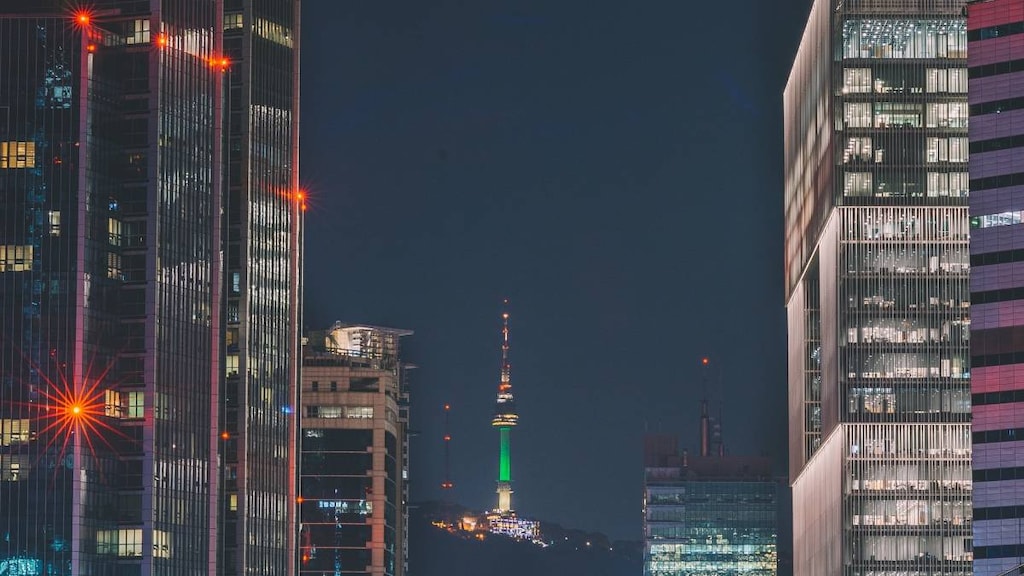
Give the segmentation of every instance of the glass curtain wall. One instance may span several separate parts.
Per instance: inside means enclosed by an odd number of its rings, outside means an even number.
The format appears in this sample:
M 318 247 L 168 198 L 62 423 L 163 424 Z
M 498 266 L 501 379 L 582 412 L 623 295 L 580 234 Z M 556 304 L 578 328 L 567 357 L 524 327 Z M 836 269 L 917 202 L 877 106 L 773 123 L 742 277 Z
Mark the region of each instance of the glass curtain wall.
M 293 573 L 297 562 L 290 550 L 294 543 L 295 440 L 294 435 L 298 329 L 290 322 L 297 314 L 298 294 L 293 285 L 297 254 L 295 217 L 300 205 L 297 186 L 297 0 L 226 0 L 224 20 L 225 48 L 230 61 L 226 81 L 227 192 L 225 214 L 227 256 L 223 289 L 227 303 L 223 381 L 225 428 L 231 436 L 225 444 L 227 463 L 223 472 L 224 497 L 221 502 L 224 527 L 222 535 L 222 573 L 226 575 L 262 570 L 283 574 Z
M 701 575 L 760 576 L 774 576 L 777 571 L 776 526 L 776 483 L 769 481 L 680 481 L 671 486 L 648 485 L 645 504 L 648 547 L 644 576 L 673 576 L 679 574 Z
M 107 236 L 116 206 L 108 180 L 111 143 L 102 137 L 110 106 L 109 87 L 94 77 L 84 34 L 65 17 L 36 18 L 0 15 L 0 34 L 5 46 L 0 52 L 0 226 L 0 534 L 0 573 L 66 575 L 96 568 L 102 548 L 95 543 L 118 520 L 115 493 L 119 439 L 112 428 L 122 408 L 111 367 L 118 342 L 116 295 L 120 280 L 116 239 Z

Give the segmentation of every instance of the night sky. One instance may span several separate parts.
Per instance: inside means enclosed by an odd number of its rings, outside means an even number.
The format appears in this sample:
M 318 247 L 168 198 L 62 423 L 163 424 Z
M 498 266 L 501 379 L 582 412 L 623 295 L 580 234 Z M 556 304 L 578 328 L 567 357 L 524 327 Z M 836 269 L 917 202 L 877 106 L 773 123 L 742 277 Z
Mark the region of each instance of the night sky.
M 512 380 L 521 422 L 512 434 L 514 505 L 521 514 L 634 541 L 641 538 L 642 440 L 645 430 L 675 433 L 692 452 L 696 449 L 699 402 L 705 390 L 699 358 L 711 357 L 709 397 L 721 407 L 727 453 L 772 455 L 783 475 L 786 445 L 786 363 L 782 265 L 783 179 L 782 91 L 811 2 L 575 1 L 458 2 L 305 0 L 302 6 L 301 180 L 311 196 L 306 232 L 306 327 L 319 329 L 337 320 L 412 329 L 416 335 L 405 339 L 405 358 L 420 367 L 413 374 L 412 500 L 440 499 L 443 474 L 443 404 L 451 402 L 453 500 L 482 509 L 494 506 L 499 434 L 489 426 L 499 377 L 501 301 L 511 299 Z

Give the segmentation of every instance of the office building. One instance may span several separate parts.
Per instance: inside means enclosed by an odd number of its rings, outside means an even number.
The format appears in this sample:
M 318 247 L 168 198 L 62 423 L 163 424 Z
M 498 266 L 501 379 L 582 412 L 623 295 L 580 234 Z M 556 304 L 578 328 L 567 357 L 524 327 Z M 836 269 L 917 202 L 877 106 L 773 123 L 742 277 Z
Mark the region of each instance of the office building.
M 400 360 L 400 337 L 411 335 L 412 331 L 337 323 L 325 331 L 311 332 L 304 345 L 301 396 L 300 574 L 316 575 L 354 573 L 378 576 L 401 576 L 407 573 L 407 549 L 408 515 L 407 486 L 409 469 L 408 440 L 409 393 L 405 373 L 411 367 Z
M 63 12 L 55 1 L 29 7 L 50 16 L 25 17 L 7 10 L 0 18 L 6 48 L 0 57 L 3 161 L 0 171 L 5 201 L 0 232 L 5 249 L 0 314 L 4 328 L 0 413 L 4 434 L 0 455 L 5 473 L 0 483 L 1 565 L 18 574 L 114 573 L 121 574 L 206 574 L 213 571 L 218 437 L 216 401 L 219 303 L 216 293 L 220 175 L 218 132 L 221 71 L 208 63 L 215 57 L 217 11 L 213 3 L 194 9 L 168 4 L 156 26 L 147 5 L 107 2 L 75 15 Z M 167 46 L 154 44 L 157 29 L 166 36 Z
M 972 335 L 971 344 L 974 507 L 973 519 L 975 575 L 994 575 L 1024 564 L 1024 540 L 1021 529 L 1024 518 L 1024 385 L 1024 320 L 1016 314 L 1024 302 L 1024 277 L 1020 273 L 1024 256 L 1024 173 L 1024 66 L 1024 0 L 993 0 L 967 4 L 970 141 L 970 188 Z
M 664 576 L 728 574 L 734 576 L 773 576 L 777 574 L 777 507 L 779 483 L 772 478 L 770 458 L 727 456 L 720 450 L 708 450 L 711 439 L 705 426 L 708 422 L 706 401 L 702 417 L 701 452 L 696 458 L 679 452 L 677 438 L 669 435 L 650 435 L 645 438 L 644 467 L 644 576 Z
M 784 94 L 785 164 L 785 288 L 789 335 L 790 476 L 794 503 L 794 570 L 797 575 L 970 574 L 972 561 L 970 404 L 967 128 L 967 33 L 962 2 L 953 0 L 816 0 L 813 5 Z
M 286 382 L 295 383 L 295 363 L 287 364 L 290 344 L 278 335 L 264 346 L 281 347 L 271 355 L 245 347 L 247 380 L 261 392 L 256 399 L 229 396 L 225 318 L 232 313 L 223 294 L 232 287 L 222 256 L 226 181 L 234 181 L 221 162 L 228 148 L 228 78 L 235 64 L 223 51 L 223 3 L 96 1 L 71 14 L 62 0 L 17 1 L 0 1 L 0 77 L 0 184 L 5 196 L 0 218 L 0 446 L 0 574 L 171 574 L 294 573 L 294 487 L 293 415 Z M 293 228 L 279 226 L 280 218 L 267 224 L 278 240 L 262 254 L 241 251 L 230 269 L 250 271 L 245 281 L 255 290 L 273 290 L 276 299 L 294 302 L 294 267 L 271 259 L 297 260 Z M 250 522 L 237 523 L 262 550 L 226 568 L 222 537 L 236 507 Z M 296 326 L 277 317 L 289 304 L 254 312 L 266 325 Z M 286 480 L 269 488 L 244 484 L 249 470 Z M 250 420 L 236 430 L 226 424 L 240 405 Z M 267 163 L 283 163 L 287 169 L 270 170 L 276 183 L 295 161 L 276 156 Z M 250 213 L 265 214 L 273 209 L 250 197 Z M 232 452 L 229 445 L 249 435 L 249 449 Z M 294 223 L 300 206 L 292 199 L 283 201 Z M 224 476 L 233 452 L 239 479 Z M 250 334 L 269 339 L 262 331 L 238 330 L 239 345 Z
M 298 249 L 302 203 L 298 183 L 298 0 L 224 0 L 225 103 L 226 191 L 224 204 L 225 250 L 223 294 L 225 303 L 224 328 L 225 364 L 222 379 L 222 428 L 224 432 L 220 538 L 221 576 L 258 573 L 294 574 L 295 563 L 297 456 L 295 414 L 299 361 L 299 296 Z

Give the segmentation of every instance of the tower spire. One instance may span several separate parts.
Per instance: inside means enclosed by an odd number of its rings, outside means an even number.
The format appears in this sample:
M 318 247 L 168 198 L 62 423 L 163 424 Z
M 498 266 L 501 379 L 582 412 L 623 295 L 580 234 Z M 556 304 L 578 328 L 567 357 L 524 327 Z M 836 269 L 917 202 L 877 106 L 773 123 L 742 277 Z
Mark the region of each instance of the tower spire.
M 511 468 L 510 439 L 511 429 L 518 424 L 518 415 L 516 411 L 511 381 L 511 364 L 509 358 L 509 324 L 508 299 L 505 299 L 502 315 L 502 331 L 501 364 L 500 376 L 492 426 L 498 428 L 500 440 L 499 465 L 499 473 L 497 483 L 498 504 L 496 511 L 502 514 L 512 513 L 511 500 L 512 491 L 511 484 Z

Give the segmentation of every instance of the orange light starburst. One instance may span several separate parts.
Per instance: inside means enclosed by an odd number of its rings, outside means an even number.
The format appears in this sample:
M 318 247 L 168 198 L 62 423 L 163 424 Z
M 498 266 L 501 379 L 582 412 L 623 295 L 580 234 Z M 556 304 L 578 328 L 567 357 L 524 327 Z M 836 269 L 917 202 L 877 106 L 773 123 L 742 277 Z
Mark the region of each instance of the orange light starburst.
M 103 420 L 105 413 L 105 389 L 100 389 L 101 379 L 95 379 L 90 386 L 74 389 L 63 384 L 50 387 L 49 391 L 42 390 L 41 394 L 49 401 L 50 407 L 40 416 L 45 424 L 40 431 L 40 435 L 48 437 L 47 448 L 61 442 L 60 452 L 64 452 L 72 437 L 77 433 L 94 457 L 97 450 L 93 440 L 100 440 L 109 445 L 103 435 L 103 431 L 120 432 Z

